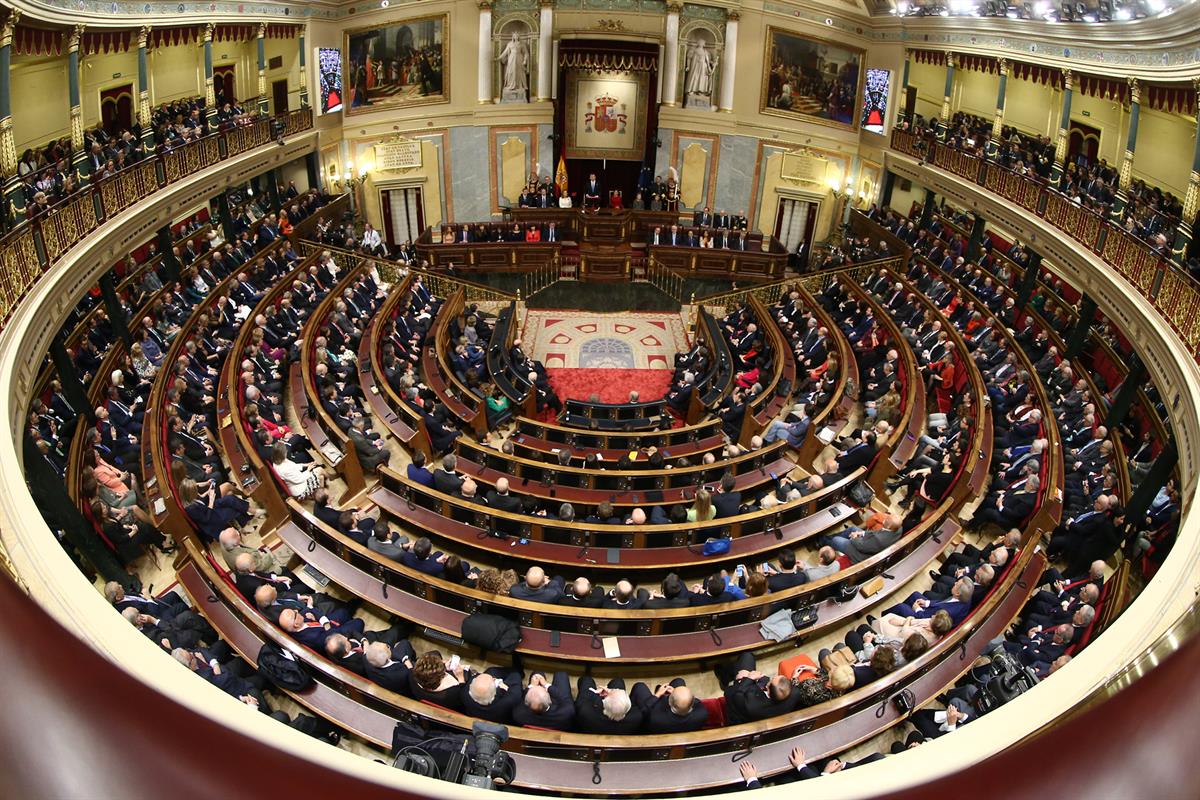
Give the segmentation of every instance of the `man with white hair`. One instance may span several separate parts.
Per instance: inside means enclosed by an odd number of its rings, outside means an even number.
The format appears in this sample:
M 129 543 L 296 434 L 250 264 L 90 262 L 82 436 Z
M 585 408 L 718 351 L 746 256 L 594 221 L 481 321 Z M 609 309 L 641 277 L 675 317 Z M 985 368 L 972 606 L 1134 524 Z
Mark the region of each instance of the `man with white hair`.
M 521 687 L 522 681 L 520 671 L 511 671 L 506 674 L 501 668 L 493 667 L 477 675 L 468 683 L 462 685 L 462 698 L 463 712 L 469 716 L 500 724 L 506 724 L 511 721 L 513 711 L 522 701 Z
M 235 563 L 238 556 L 244 553 L 251 557 L 253 572 L 266 574 L 282 572 L 273 555 L 268 551 L 262 548 L 253 548 L 244 544 L 241 534 L 236 528 L 230 527 L 221 531 L 218 538 L 221 549 L 221 553 L 227 567 L 231 571 L 235 570 Z
M 640 732 L 644 716 L 641 708 L 633 706 L 626 690 L 624 680 L 620 678 L 611 679 L 605 689 L 597 689 L 593 676 L 585 675 L 579 678 L 577 685 L 575 717 L 575 729 L 580 732 L 599 734 L 630 734 Z

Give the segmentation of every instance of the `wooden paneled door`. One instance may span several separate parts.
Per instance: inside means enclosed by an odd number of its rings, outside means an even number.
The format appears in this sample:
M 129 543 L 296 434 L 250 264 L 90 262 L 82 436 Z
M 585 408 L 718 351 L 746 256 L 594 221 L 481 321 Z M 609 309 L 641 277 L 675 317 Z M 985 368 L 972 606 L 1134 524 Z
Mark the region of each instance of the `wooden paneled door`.
M 1097 162 L 1101 133 L 1100 129 L 1071 120 L 1069 129 L 1067 158 L 1069 162 L 1092 164 Z M 1082 157 L 1082 162 L 1078 161 Z
M 236 65 L 231 65 L 215 66 L 213 70 L 214 80 L 214 91 L 218 107 L 227 102 L 236 102 Z
M 100 92 L 101 116 L 101 123 L 106 132 L 116 135 L 120 130 L 130 128 L 133 124 L 133 84 L 127 84 L 122 86 L 106 89 Z
M 289 102 L 288 81 L 285 79 L 272 82 L 272 113 L 275 115 L 283 114 L 289 110 Z

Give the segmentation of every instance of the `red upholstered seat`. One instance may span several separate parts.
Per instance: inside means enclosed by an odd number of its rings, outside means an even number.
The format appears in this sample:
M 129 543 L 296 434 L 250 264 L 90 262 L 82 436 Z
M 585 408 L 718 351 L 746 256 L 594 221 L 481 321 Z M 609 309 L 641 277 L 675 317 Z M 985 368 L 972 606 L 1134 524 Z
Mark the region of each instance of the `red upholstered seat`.
M 724 695 L 719 697 L 702 699 L 701 702 L 708 712 L 708 719 L 705 728 L 717 728 L 726 726 L 725 707 L 726 702 Z

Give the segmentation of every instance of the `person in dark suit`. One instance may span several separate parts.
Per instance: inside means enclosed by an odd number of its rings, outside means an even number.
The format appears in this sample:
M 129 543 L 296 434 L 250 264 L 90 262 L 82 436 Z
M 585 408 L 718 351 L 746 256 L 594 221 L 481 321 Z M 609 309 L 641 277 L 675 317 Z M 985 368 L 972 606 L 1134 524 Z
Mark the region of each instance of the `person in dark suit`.
M 602 204 L 601 199 L 603 196 L 602 186 L 598 180 L 595 173 L 590 173 L 584 187 L 584 204 L 585 208 L 599 208 Z
M 433 485 L 436 490 L 443 493 L 453 495 L 457 494 L 462 486 L 464 478 L 456 473 L 457 457 L 452 453 L 445 455 L 442 459 L 442 466 L 433 472 Z
M 405 638 L 392 646 L 380 641 L 372 642 L 366 646 L 364 657 L 366 677 L 382 687 L 406 695 L 409 690 L 410 672 L 415 664 L 416 653 Z
M 529 568 L 523 581 L 512 586 L 509 591 L 510 596 L 518 599 L 544 603 L 556 603 L 564 594 L 564 580 L 560 575 L 549 578 L 541 567 L 534 566 Z
M 735 516 L 739 513 L 741 502 L 741 494 L 736 488 L 736 479 L 731 471 L 726 471 L 722 476 L 717 493 L 712 496 L 712 504 L 716 512 L 716 518 L 723 518 Z
M 690 595 L 684 582 L 674 573 L 669 573 L 662 582 L 660 589 L 652 592 L 643 607 L 652 609 L 663 608 L 679 608 L 688 607 L 690 603 Z
M 1031 513 L 1036 503 L 1040 487 L 1040 479 L 1035 473 L 1024 480 L 1024 484 L 1015 491 L 1003 491 L 996 496 L 993 503 L 979 509 L 970 522 L 970 528 L 977 530 L 987 523 L 993 523 L 1005 529 L 1009 529 L 1020 525 Z
M 938 611 L 945 610 L 950 616 L 955 627 L 962 622 L 972 607 L 971 602 L 975 587 L 973 581 L 969 578 L 964 577 L 956 581 L 949 598 L 933 601 L 919 593 L 915 592 L 907 598 L 905 602 L 895 605 L 884 613 L 894 613 L 904 617 L 912 617 L 916 619 L 931 619 Z
M 877 452 L 876 437 L 873 432 L 868 432 L 863 435 L 862 441 L 852 445 L 836 458 L 838 474 L 843 476 L 852 472 L 856 469 L 870 464 Z
M 769 591 L 774 592 L 783 591 L 808 582 L 808 577 L 804 570 L 799 567 L 794 549 L 784 549 L 778 555 L 778 568 L 766 564 L 767 583 Z
M 669 683 L 660 686 L 652 693 L 645 683 L 640 682 L 634 685 L 630 693 L 630 700 L 643 711 L 644 731 L 649 734 L 675 734 L 699 730 L 708 723 L 708 710 L 700 700 L 695 697 L 682 678 L 676 678 Z
M 277 621 L 280 627 L 295 638 L 300 643 L 316 652 L 323 653 L 326 641 L 332 634 L 339 633 L 349 638 L 361 638 L 364 632 L 364 621 L 355 617 L 342 624 L 325 617 L 319 617 L 313 612 L 299 612 L 288 607 L 281 611 Z
M 624 680 L 620 678 L 611 679 L 605 689 L 597 690 L 594 678 L 589 675 L 579 677 L 577 685 L 575 716 L 575 728 L 578 732 L 611 735 L 633 734 L 641 731 L 643 720 L 642 708 L 633 704 L 629 695 L 625 690 Z
M 860 765 L 880 760 L 885 757 L 880 753 L 873 753 L 855 762 L 844 762 L 837 758 L 831 758 L 815 767 L 808 764 L 805 752 L 802 747 L 796 747 L 791 750 L 788 761 L 793 768 L 769 779 L 773 785 L 790 783 L 836 773 Z M 752 762 L 745 760 L 739 763 L 739 770 L 745 782 L 747 790 L 763 788 L 756 767 Z M 914 733 L 917 742 L 924 741 L 920 733 Z
M 399 560 L 405 565 L 429 575 L 437 576 L 442 574 L 447 556 L 441 552 L 433 553 L 432 544 L 428 537 L 422 536 L 406 546 L 406 551 Z
M 430 488 L 435 488 L 435 483 L 433 474 L 426 467 L 426 457 L 424 453 L 418 450 L 413 452 L 412 457 L 412 461 L 408 466 L 406 472 L 409 479 L 420 485 Z
M 469 683 L 462 685 L 461 700 L 463 712 L 469 716 L 500 724 L 507 724 L 511 719 L 513 710 L 522 703 L 522 677 L 519 671 L 506 671 L 496 666 L 476 675 Z
M 354 446 L 363 470 L 367 472 L 377 470 L 380 465 L 387 463 L 390 458 L 390 453 L 382 444 L 382 440 L 372 440 L 366 434 L 365 418 L 360 416 L 355 418 L 347 435 Z
M 702 228 L 713 226 L 713 216 L 709 207 L 705 207 L 701 210 L 697 210 L 693 215 L 693 226 Z
M 513 723 L 521 726 L 546 728 L 563 731 L 571 731 L 575 713 L 575 707 L 571 692 L 567 672 L 560 671 L 555 673 L 552 681 L 548 681 L 543 673 L 536 673 L 531 677 L 529 686 L 525 692 L 523 703 L 513 709 L 512 717 Z
M 715 574 L 706 579 L 704 583 L 694 585 L 689 595 L 689 607 L 730 602 L 737 598 L 729 591 L 725 580 L 720 574 Z
M 254 558 L 250 553 L 242 552 L 235 559 L 234 580 L 237 590 L 249 601 L 253 601 L 258 587 L 267 584 L 273 585 L 279 592 L 292 589 L 293 580 L 289 577 L 270 573 L 261 573 L 254 571 Z
M 496 480 L 495 488 L 489 491 L 486 496 L 486 501 L 489 507 L 509 513 L 520 513 L 522 507 L 520 499 L 510 494 L 509 482 L 507 478 L 502 477 Z
M 733 664 L 733 676 L 725 691 L 727 721 L 730 725 L 763 720 L 793 711 L 799 702 L 799 693 L 795 691 L 791 680 L 784 676 L 769 677 L 756 670 L 756 663 L 752 653 L 745 652 Z

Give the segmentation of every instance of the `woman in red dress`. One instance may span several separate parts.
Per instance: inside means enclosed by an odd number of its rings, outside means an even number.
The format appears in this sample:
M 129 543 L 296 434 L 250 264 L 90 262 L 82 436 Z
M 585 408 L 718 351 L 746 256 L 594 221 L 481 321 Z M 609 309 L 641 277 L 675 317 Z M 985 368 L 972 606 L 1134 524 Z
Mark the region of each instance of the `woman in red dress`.
M 952 358 L 947 357 L 933 375 L 937 405 L 940 412 L 945 414 L 951 411 L 953 403 L 955 368 Z

